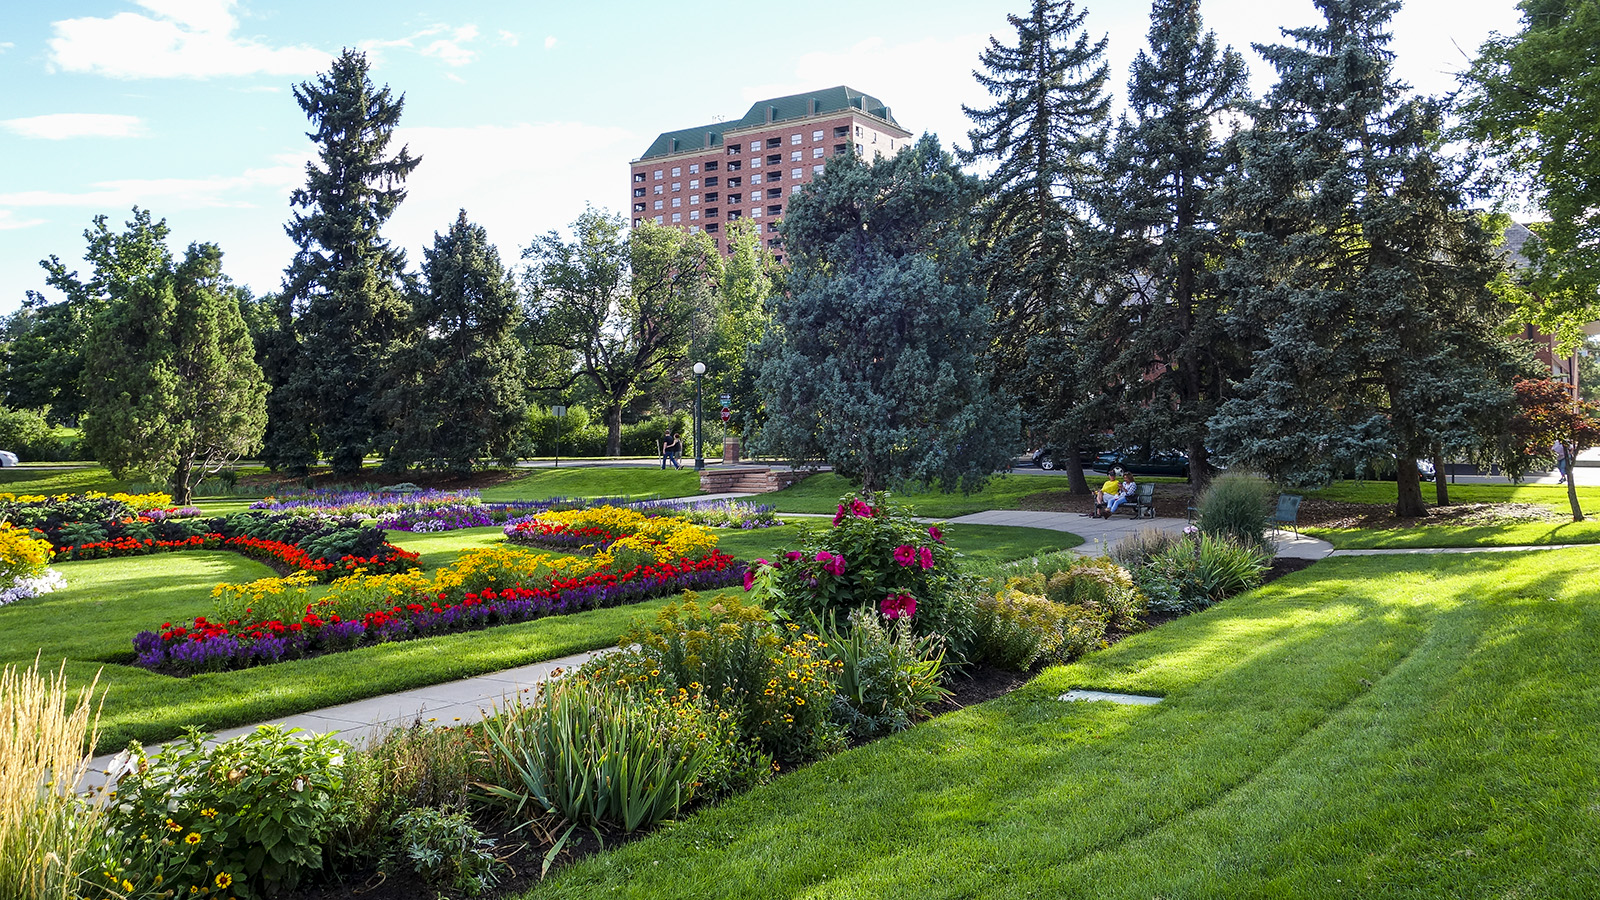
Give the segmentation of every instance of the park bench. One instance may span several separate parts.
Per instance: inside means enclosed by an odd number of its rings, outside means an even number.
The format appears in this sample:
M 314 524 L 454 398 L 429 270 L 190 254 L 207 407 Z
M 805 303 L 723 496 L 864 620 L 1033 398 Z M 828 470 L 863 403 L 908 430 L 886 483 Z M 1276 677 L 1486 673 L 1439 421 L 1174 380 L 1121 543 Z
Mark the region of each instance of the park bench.
M 1275 529 L 1282 531 L 1286 526 L 1299 536 L 1297 521 L 1298 511 L 1303 498 L 1299 495 L 1282 494 L 1279 498 L 1277 508 L 1273 515 L 1273 522 Z
M 1153 518 L 1155 514 L 1153 495 L 1155 487 L 1154 483 L 1143 483 L 1138 485 L 1134 494 L 1118 510 L 1128 510 L 1134 518 Z

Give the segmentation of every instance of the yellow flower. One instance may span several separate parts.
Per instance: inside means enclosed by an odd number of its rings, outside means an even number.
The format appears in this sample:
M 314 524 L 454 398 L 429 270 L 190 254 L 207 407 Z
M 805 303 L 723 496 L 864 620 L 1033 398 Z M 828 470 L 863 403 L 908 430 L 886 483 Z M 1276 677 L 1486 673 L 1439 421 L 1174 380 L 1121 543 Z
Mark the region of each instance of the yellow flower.
M 200 843 L 202 839 L 201 835 L 195 832 L 190 832 L 184 839 L 185 843 L 192 845 Z
M 209 818 L 213 818 L 217 815 L 217 811 L 211 808 L 207 808 L 202 810 L 200 814 L 204 817 Z
M 233 880 L 232 876 L 225 872 L 217 875 L 215 881 L 218 888 L 226 889 L 232 884 Z

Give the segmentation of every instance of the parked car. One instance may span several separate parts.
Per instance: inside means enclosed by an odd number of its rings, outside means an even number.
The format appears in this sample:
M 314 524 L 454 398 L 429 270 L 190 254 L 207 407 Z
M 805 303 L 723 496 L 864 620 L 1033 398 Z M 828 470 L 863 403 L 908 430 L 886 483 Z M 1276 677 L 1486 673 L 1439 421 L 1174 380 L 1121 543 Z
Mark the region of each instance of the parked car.
M 1119 467 L 1129 474 L 1143 475 L 1188 477 L 1189 461 L 1187 455 L 1178 451 L 1157 451 L 1147 454 L 1135 448 L 1131 450 L 1102 452 L 1091 467 L 1095 471 L 1105 473 Z
M 1028 454 L 1029 464 L 1044 470 L 1049 471 L 1056 469 L 1058 462 L 1055 448 L 1051 446 L 1045 446 Z M 1095 451 L 1080 451 L 1080 463 L 1086 468 L 1092 466 L 1096 456 Z
M 0 451 L 0 467 L 16 467 L 19 463 L 19 458 L 16 454 L 9 451 Z

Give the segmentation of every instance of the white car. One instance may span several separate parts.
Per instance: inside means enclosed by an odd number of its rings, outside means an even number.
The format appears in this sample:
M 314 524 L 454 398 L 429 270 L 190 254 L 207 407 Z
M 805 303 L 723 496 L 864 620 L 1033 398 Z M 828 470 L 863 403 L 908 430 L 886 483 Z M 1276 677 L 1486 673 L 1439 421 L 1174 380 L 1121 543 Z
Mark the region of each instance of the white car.
M 16 467 L 19 463 L 19 459 L 16 454 L 8 451 L 0 451 L 0 467 Z

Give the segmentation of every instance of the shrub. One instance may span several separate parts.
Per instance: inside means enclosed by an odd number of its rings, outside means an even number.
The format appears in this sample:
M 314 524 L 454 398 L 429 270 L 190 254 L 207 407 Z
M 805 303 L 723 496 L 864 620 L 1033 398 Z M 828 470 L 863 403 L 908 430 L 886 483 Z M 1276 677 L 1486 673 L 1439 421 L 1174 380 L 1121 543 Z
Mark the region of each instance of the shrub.
M 928 716 L 929 707 L 949 694 L 941 686 L 944 653 L 938 639 L 931 637 L 917 638 L 912 631 L 909 617 L 899 618 L 891 628 L 885 628 L 878 614 L 864 610 L 852 611 L 846 630 L 830 628 L 825 636 L 829 657 L 838 665 L 832 709 L 834 720 L 844 727 L 853 739 L 864 740 L 911 727 L 915 719 Z
M 1227 536 L 1214 536 L 1201 533 L 1189 536 L 1146 563 L 1138 572 L 1136 578 L 1147 597 L 1150 612 L 1180 614 L 1195 612 L 1235 594 L 1259 585 L 1264 570 L 1270 559 L 1259 546 L 1249 546 Z
M 435 807 L 421 807 L 408 811 L 396 821 L 400 834 L 399 846 L 415 871 L 430 885 L 459 891 L 468 896 L 476 896 L 499 882 L 494 869 L 497 860 L 492 851 L 496 843 L 473 826 L 464 811 L 449 812 Z
M 335 845 L 341 856 L 353 859 L 374 859 L 386 856 L 397 838 L 397 820 L 407 810 L 422 807 L 460 809 L 466 807 L 473 783 L 479 776 L 473 761 L 483 746 L 468 729 L 432 728 L 419 721 L 385 732 L 382 737 L 347 755 L 341 800 L 343 812 Z
M 0 673 L 0 897 L 22 900 L 68 900 L 89 892 L 80 875 L 98 865 L 105 849 L 100 806 L 77 794 L 75 788 L 86 767 L 85 751 L 95 743 L 95 715 L 91 701 L 94 685 L 79 691 L 75 700 L 67 686 L 64 670 L 50 678 L 40 677 L 37 663 L 25 672 L 7 666 Z
M 728 712 L 740 738 L 767 756 L 787 761 L 805 761 L 839 748 L 843 736 L 828 720 L 836 669 L 817 636 L 802 633 L 797 625 L 771 623 L 765 610 L 730 597 L 703 608 L 690 593 L 684 603 L 663 609 L 651 627 L 636 627 L 621 639 L 623 647 L 638 646 L 591 661 L 583 670 L 592 677 L 646 691 L 684 692 L 721 712 Z
M 1109 548 L 1108 555 L 1115 562 L 1131 572 L 1136 572 L 1152 559 L 1165 553 L 1184 541 L 1184 536 L 1176 532 L 1150 527 L 1146 527 L 1116 542 Z
M 997 667 L 1019 671 L 1028 671 L 1041 659 L 1053 656 L 1059 646 L 1061 609 L 1043 597 L 1029 591 L 1026 580 L 1018 579 L 1008 584 L 997 593 L 983 597 L 977 605 L 975 656 L 977 660 Z
M 1046 598 L 1062 606 L 1078 606 L 1103 617 L 1107 626 L 1125 632 L 1138 630 L 1147 602 L 1130 572 L 1110 559 L 1102 557 L 1080 559 L 1067 569 L 1051 576 L 1046 583 L 1044 593 Z
M 518 699 L 486 720 L 482 727 L 489 744 L 490 770 L 486 798 L 528 821 L 555 814 L 575 826 L 612 827 L 628 832 L 648 827 L 677 814 L 693 797 L 701 773 L 713 756 L 715 743 L 704 739 L 717 729 L 717 718 L 703 707 L 657 694 L 632 691 L 625 687 L 576 677 L 545 683 L 531 703 Z
M 210 748 L 195 728 L 151 758 L 136 742 L 112 764 L 118 803 L 106 811 L 113 830 L 122 835 L 121 864 L 107 869 L 113 882 L 134 884 L 123 893 L 175 891 L 181 897 L 268 896 L 294 889 L 304 875 L 320 870 L 340 816 L 339 801 L 346 745 L 338 739 L 263 725 L 251 734 Z
M 35 410 L 11 409 L 0 406 L 0 448 L 16 453 L 21 460 L 38 462 L 42 461 L 53 462 L 77 458 L 74 447 L 56 433 L 43 414 Z
M 1208 535 L 1229 537 L 1240 543 L 1257 547 L 1269 547 L 1267 535 L 1270 522 L 1270 505 L 1273 499 L 1272 486 L 1265 481 L 1254 476 L 1229 472 L 1215 479 L 1196 502 L 1197 523 L 1201 532 Z

